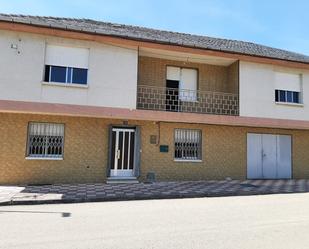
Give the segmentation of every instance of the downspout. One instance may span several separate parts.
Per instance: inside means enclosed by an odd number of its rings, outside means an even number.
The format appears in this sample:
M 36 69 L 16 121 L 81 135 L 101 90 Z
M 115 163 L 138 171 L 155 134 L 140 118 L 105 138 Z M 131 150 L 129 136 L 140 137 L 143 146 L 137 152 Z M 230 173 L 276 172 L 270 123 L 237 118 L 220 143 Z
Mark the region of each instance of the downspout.
M 160 133 L 161 124 L 160 126 L 161 122 L 160 121 L 158 122 L 156 122 L 158 131 L 157 134 L 158 134 L 158 138 L 157 141 L 156 146 L 159 146 L 160 142 L 160 135 L 161 131 Z

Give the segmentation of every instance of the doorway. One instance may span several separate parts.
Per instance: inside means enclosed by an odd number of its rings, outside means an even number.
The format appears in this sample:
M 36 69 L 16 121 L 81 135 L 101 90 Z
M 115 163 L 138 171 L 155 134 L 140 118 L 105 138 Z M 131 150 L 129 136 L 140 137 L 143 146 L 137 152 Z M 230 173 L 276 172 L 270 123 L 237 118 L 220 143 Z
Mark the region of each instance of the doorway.
M 111 154 L 110 177 L 130 177 L 134 176 L 135 144 L 135 128 L 112 128 L 111 143 Z

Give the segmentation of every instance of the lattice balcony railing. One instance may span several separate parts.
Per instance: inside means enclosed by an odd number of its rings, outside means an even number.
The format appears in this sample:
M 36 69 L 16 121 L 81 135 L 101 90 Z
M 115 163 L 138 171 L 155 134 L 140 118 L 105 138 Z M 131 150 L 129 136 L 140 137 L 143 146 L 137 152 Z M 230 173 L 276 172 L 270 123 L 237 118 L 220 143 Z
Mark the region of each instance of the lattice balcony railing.
M 175 88 L 158 87 L 141 85 L 137 87 L 137 109 L 142 109 L 163 111 L 182 112 L 227 115 L 239 115 L 239 99 L 237 94 L 219 92 L 203 91 L 182 90 Z

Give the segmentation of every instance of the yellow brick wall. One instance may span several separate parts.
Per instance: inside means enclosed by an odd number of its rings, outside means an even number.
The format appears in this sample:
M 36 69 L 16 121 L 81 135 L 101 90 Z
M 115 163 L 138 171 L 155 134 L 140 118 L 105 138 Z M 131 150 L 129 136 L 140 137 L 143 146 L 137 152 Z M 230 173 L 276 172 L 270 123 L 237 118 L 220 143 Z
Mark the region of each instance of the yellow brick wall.
M 210 125 L 185 124 L 161 123 L 161 135 L 160 144 L 165 144 L 170 146 L 169 153 L 159 153 L 159 148 L 154 145 L 147 145 L 151 133 L 158 134 L 157 125 L 150 123 L 142 128 L 143 155 L 142 158 L 142 176 L 145 176 L 148 171 L 155 171 L 159 180 L 191 180 L 214 179 L 224 179 L 228 177 L 235 179 L 245 179 L 247 174 L 246 165 L 247 164 L 246 157 L 246 140 L 248 132 L 257 133 L 284 134 L 292 135 L 293 146 L 292 167 L 293 178 L 309 178 L 309 131 L 259 128 L 222 126 Z M 202 162 L 186 163 L 188 162 L 174 162 L 174 148 L 173 144 L 174 138 L 174 128 L 190 128 L 202 130 L 202 148 L 203 158 Z
M 0 184 L 49 183 L 68 183 L 101 182 L 106 181 L 106 172 L 108 153 L 108 125 L 113 124 L 118 125 L 122 124 L 122 120 L 116 120 L 38 115 L 14 114 L 0 114 Z M 142 145 L 141 160 L 141 180 L 145 180 L 146 174 L 151 171 L 155 172 L 159 181 L 176 180 L 222 179 L 229 177 L 236 179 L 246 179 L 246 136 L 247 132 L 286 134 L 292 135 L 293 147 L 293 178 L 309 178 L 309 131 L 301 131 L 223 126 L 171 123 L 161 123 L 159 130 L 159 125 L 153 122 L 135 121 L 129 121 L 129 125 L 139 125 L 141 129 L 141 141 Z M 41 160 L 25 160 L 27 135 L 27 126 L 29 121 L 65 123 L 65 131 L 64 161 Z M 199 163 L 174 162 L 174 128 L 193 128 L 202 130 L 202 146 L 203 160 Z M 159 135 L 160 132 L 160 144 L 169 146 L 169 153 L 159 153 L 159 146 L 150 143 L 150 135 Z
M 107 143 L 106 139 L 107 133 L 103 120 L 93 119 L 69 118 L 64 117 L 46 116 L 7 114 L 0 114 L 0 183 L 44 183 L 67 182 L 75 182 L 104 181 L 106 173 L 105 169 Z M 60 161 L 44 160 L 25 160 L 27 136 L 27 126 L 29 121 L 65 123 L 65 135 L 64 160 Z
M 238 61 L 229 66 L 219 66 L 206 64 L 187 62 L 176 61 L 150 57 L 139 56 L 138 71 L 138 85 L 158 86 L 165 87 L 166 77 L 166 66 L 176 66 L 181 67 L 194 68 L 198 70 L 198 90 L 232 93 L 238 93 Z
M 235 93 L 238 94 L 239 92 L 239 61 L 236 61 L 228 67 L 228 87 L 227 92 L 231 93 Z

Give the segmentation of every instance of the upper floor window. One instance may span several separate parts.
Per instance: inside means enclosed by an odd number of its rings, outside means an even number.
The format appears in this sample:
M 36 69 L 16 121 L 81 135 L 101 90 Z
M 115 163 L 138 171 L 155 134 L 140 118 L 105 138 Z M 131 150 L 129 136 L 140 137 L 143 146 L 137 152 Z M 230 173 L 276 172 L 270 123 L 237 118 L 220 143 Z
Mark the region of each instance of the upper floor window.
M 275 101 L 278 102 L 296 103 L 300 103 L 300 92 L 291 91 L 281 90 L 275 90 Z
M 187 68 L 183 68 L 171 66 L 167 66 L 166 71 L 166 77 L 167 97 L 167 101 L 172 103 L 168 104 L 175 104 L 179 100 L 186 102 L 195 102 L 197 99 L 197 91 L 198 71 L 195 69 Z
M 60 46 L 51 45 L 47 44 L 46 49 L 45 68 L 44 81 L 49 82 L 65 83 L 69 84 L 73 83 L 87 85 L 88 79 L 88 65 L 89 49 L 81 48 L 76 48 Z
M 280 72 L 276 72 L 275 75 L 275 100 L 276 102 L 297 103 L 302 103 L 301 98 L 301 75 L 297 74 L 286 73 Z
M 87 69 L 79 68 L 65 67 L 59 66 L 45 65 L 45 74 L 44 81 L 47 82 L 69 83 L 80 84 L 87 84 L 87 75 L 88 71 Z

